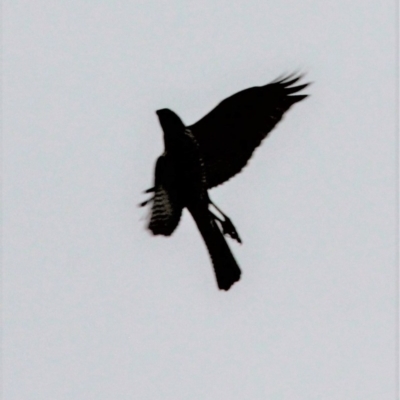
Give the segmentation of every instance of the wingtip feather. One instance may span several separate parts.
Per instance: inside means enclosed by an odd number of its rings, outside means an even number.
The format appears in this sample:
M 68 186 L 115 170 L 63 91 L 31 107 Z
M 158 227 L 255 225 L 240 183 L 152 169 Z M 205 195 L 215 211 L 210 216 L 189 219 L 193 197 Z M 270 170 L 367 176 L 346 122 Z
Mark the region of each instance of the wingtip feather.
M 294 84 L 303 78 L 304 78 L 305 74 L 306 73 L 301 73 L 297 71 L 290 74 L 283 74 L 270 83 L 271 84 L 279 85 L 284 87 L 285 88 L 286 88 Z M 311 83 L 307 83 L 305 87 Z
M 289 96 L 287 98 L 291 100 L 292 103 L 295 103 L 303 100 L 308 97 L 310 96 L 307 94 L 303 95 L 299 95 Z
M 285 93 L 288 94 L 295 93 L 300 91 L 310 85 L 307 83 L 305 84 L 299 85 L 297 86 L 285 87 Z

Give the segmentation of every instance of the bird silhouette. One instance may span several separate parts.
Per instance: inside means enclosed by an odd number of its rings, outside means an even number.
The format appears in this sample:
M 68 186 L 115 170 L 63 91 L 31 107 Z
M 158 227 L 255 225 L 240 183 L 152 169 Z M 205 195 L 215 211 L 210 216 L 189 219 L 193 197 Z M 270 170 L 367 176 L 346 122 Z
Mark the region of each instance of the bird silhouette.
M 155 235 L 170 236 L 178 226 L 184 207 L 190 212 L 202 236 L 210 255 L 219 289 L 227 290 L 240 279 L 241 271 L 224 237 L 228 236 L 241 243 L 239 235 L 230 218 L 221 211 L 211 200 L 207 190 L 223 183 L 241 171 L 262 141 L 281 119 L 286 111 L 294 104 L 306 98 L 305 94 L 295 94 L 307 87 L 309 83 L 292 86 L 303 77 L 292 75 L 280 78 L 264 86 L 252 87 L 239 92 L 223 100 L 209 113 L 193 125 L 186 126 L 174 112 L 168 109 L 156 110 L 164 135 L 165 152 L 156 160 L 154 186 L 144 192 L 149 193 L 154 192 L 153 197 L 139 205 L 143 206 L 152 202 L 150 218 L 148 229 Z M 211 205 L 217 209 L 222 218 L 210 210 Z

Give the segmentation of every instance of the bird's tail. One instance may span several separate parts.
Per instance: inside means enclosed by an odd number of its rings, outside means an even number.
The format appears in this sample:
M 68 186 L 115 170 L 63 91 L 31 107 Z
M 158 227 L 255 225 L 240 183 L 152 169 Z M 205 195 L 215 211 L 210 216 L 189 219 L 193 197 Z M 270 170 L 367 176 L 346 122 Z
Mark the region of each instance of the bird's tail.
M 213 218 L 211 213 L 196 212 L 190 211 L 204 240 L 211 258 L 215 273 L 217 282 L 219 289 L 228 290 L 234 283 L 240 279 L 241 271 L 226 241 L 217 224 Z

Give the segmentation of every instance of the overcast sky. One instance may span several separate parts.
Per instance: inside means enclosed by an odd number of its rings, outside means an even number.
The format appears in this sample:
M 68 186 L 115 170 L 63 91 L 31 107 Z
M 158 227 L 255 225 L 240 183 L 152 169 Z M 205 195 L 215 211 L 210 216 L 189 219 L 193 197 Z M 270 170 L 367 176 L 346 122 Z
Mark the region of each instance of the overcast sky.
M 3 400 L 156 400 L 160 399 L 183 400 L 394 400 L 396 396 L 396 112 L 396 1 L 373 0 L 299 1 L 291 0 L 113 1 L 7 0 L 3 2 L 3 246 Z M 228 292 L 218 291 L 206 248 L 188 212 L 171 238 L 153 237 L 145 228 L 148 211 L 136 206 L 147 197 L 140 192 L 152 185 L 155 159 L 163 149 L 162 134 L 155 111 L 166 106 L 177 112 L 186 124 L 194 123 L 224 98 L 249 86 L 262 85 L 292 70 L 306 73 L 304 80 L 315 82 L 305 91 L 312 96 L 294 106 L 259 149 L 242 173 L 209 194 L 232 219 L 245 243 L 228 242 L 242 270 L 242 279 Z

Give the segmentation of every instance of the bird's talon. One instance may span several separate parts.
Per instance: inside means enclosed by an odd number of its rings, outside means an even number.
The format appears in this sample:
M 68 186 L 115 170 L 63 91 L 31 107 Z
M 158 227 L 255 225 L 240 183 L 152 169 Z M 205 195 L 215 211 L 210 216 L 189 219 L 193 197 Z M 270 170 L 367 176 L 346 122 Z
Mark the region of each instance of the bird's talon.
M 225 220 L 220 222 L 223 230 L 223 234 L 226 235 L 227 235 L 238 242 L 238 243 L 242 243 L 237 231 L 233 224 L 229 218 L 225 216 Z

